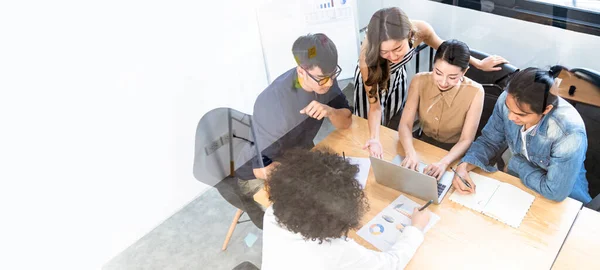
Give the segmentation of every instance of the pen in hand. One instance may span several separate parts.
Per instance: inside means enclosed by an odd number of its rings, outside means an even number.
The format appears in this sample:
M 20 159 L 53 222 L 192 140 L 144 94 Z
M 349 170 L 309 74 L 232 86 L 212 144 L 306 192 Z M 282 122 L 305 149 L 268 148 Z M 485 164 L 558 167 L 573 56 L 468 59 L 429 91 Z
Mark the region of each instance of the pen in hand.
M 423 211 L 425 209 L 434 202 L 432 201 L 434 200 L 429 200 L 424 206 L 418 209 L 419 211 Z
M 451 167 L 451 169 L 455 174 L 468 188 L 472 189 L 471 185 L 464 179 L 459 175 L 455 169 Z

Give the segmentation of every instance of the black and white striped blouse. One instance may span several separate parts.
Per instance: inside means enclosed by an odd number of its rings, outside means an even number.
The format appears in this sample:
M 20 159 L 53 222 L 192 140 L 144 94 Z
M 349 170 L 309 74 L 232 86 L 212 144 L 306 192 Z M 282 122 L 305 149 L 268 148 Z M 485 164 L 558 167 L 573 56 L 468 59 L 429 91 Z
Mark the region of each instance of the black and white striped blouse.
M 388 87 L 389 91 L 379 91 L 382 116 L 381 119 L 381 124 L 387 126 L 392 117 L 401 112 L 404 107 L 408 93 L 407 78 L 407 74 L 405 64 L 411 60 L 415 54 L 415 47 L 409 50 L 400 63 L 392 64 L 390 67 L 390 77 L 388 83 Z M 368 118 L 369 105 L 369 101 L 367 93 L 364 88 L 362 76 L 358 65 L 356 66 L 354 78 L 354 114 L 364 118 Z M 398 127 L 390 127 L 394 129 Z

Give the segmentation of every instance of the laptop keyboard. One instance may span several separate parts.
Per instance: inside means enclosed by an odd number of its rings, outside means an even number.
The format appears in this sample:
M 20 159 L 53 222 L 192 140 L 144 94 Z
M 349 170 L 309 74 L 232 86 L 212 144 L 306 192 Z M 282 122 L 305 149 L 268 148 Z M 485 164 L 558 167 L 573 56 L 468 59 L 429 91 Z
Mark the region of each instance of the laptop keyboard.
M 438 197 L 440 196 L 446 187 L 447 186 L 439 182 L 438 183 Z

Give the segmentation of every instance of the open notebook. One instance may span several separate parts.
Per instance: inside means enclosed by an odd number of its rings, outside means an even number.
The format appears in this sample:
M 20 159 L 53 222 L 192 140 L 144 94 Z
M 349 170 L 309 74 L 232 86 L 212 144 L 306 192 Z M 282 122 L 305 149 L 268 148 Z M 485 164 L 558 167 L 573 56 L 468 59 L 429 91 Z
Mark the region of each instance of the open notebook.
M 513 227 L 518 228 L 529 209 L 535 198 L 536 197 L 510 184 L 506 183 L 471 172 L 469 174 L 476 186 L 476 194 L 462 195 L 455 191 L 450 198 L 450 200 L 496 219 L 504 223 Z

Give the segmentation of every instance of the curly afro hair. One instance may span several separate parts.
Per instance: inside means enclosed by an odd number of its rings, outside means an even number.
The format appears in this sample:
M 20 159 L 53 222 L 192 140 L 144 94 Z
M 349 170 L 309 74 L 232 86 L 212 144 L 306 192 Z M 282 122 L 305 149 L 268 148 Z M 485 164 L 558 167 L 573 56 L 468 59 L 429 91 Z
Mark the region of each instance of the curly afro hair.
M 358 171 L 358 166 L 352 165 L 341 157 L 327 149 L 312 152 L 307 150 L 294 149 L 285 153 L 277 167 L 272 171 L 266 184 L 269 191 L 269 198 L 273 204 L 274 215 L 281 226 L 295 233 L 299 233 L 307 240 L 319 241 L 319 243 L 347 235 L 350 229 L 358 229 L 360 220 L 369 207 L 365 196 L 355 177 Z

